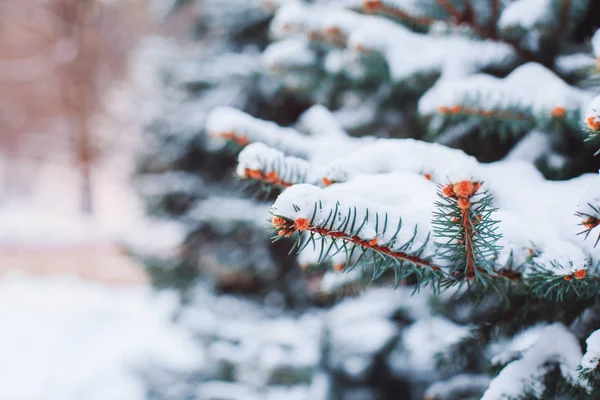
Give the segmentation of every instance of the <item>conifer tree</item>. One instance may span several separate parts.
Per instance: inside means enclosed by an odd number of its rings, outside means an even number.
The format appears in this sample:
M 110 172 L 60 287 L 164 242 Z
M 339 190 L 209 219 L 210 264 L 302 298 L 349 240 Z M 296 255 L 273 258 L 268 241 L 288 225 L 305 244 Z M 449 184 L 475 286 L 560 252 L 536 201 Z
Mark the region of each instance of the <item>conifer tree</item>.
M 427 399 L 594 399 L 600 396 L 599 351 L 600 229 L 600 185 L 594 155 L 600 130 L 600 99 L 597 85 L 600 68 L 600 10 L 594 1 L 514 0 L 367 0 L 359 1 L 268 1 L 265 6 L 273 15 L 270 27 L 274 41 L 261 55 L 266 68 L 290 94 L 314 104 L 303 113 L 293 127 L 282 126 L 227 106 L 214 108 L 205 127 L 216 144 L 241 147 L 236 172 L 239 178 L 280 194 L 269 208 L 275 241 L 291 242 L 300 263 L 330 265 L 336 274 L 364 282 L 408 287 L 434 293 L 432 311 L 450 323 L 414 322 L 402 337 L 413 347 L 423 343 L 409 341 L 417 332 L 434 331 L 442 337 L 447 326 L 458 326 L 452 340 L 436 352 L 439 379 L 420 392 L 418 373 L 410 371 L 406 379 Z

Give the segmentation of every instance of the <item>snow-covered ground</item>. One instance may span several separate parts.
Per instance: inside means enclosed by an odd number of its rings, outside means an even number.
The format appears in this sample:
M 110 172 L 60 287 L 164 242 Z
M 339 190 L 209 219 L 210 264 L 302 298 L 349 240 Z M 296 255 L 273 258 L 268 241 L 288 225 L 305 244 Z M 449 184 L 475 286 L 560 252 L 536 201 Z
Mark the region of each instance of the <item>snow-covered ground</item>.
M 52 400 L 134 400 L 146 398 L 144 381 L 138 372 L 156 367 L 183 372 L 201 370 L 203 356 L 188 331 L 171 322 L 172 313 L 177 304 L 175 293 L 163 292 L 159 294 L 144 286 L 115 287 L 68 277 L 41 278 L 12 274 L 0 278 L 0 399 L 27 400 L 41 399 Z

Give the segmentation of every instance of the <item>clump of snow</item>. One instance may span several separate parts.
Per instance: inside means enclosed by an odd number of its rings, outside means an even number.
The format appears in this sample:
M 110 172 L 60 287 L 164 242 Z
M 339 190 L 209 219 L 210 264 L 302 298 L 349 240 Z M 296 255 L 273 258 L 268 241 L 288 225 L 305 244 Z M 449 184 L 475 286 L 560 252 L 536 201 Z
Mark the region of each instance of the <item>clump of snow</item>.
M 522 357 L 522 354 L 539 340 L 540 336 L 548 325 L 546 324 L 538 324 L 519 332 L 512 337 L 498 342 L 494 342 L 489 345 L 486 351 L 492 365 L 505 365 L 514 360 Z
M 273 43 L 267 47 L 262 56 L 263 62 L 270 71 L 277 72 L 295 68 L 305 68 L 315 65 L 317 61 L 317 57 L 313 49 L 311 49 L 307 40 L 303 38 L 298 38 L 294 37 Z
M 596 330 L 586 339 L 586 343 L 587 347 L 586 352 L 581 362 L 581 368 L 589 370 L 596 370 L 600 362 L 600 330 Z
M 491 380 L 488 376 L 482 375 L 462 374 L 453 377 L 445 381 L 440 381 L 435 383 L 428 388 L 425 393 L 425 399 L 446 400 L 451 400 L 459 398 L 467 398 L 467 396 L 471 396 L 480 395 L 488 385 Z
M 542 255 L 534 258 L 534 263 L 543 266 L 544 269 L 560 276 L 566 275 L 570 275 L 577 271 L 583 270 L 587 270 L 590 264 L 589 258 L 580 247 L 565 241 L 553 241 L 544 243 Z
M 562 55 L 557 57 L 556 62 L 556 66 L 558 71 L 562 74 L 570 74 L 576 72 L 583 71 L 587 69 L 594 68 L 596 65 L 596 59 L 588 53 L 573 53 L 575 54 Z
M 478 74 L 461 79 L 443 80 L 439 82 L 422 96 L 419 102 L 419 112 L 423 115 L 431 115 L 437 112 L 440 107 L 465 106 L 487 111 L 516 109 L 523 112 L 548 116 L 557 106 L 567 110 L 579 110 L 590 101 L 589 93 L 571 87 L 548 69 L 537 63 L 527 63 L 515 69 L 505 78 L 501 79 L 485 74 Z
M 584 195 L 579 201 L 577 208 L 577 211 L 582 214 L 591 216 L 600 219 L 600 176 L 589 188 Z
M 505 7 L 498 22 L 498 26 L 504 30 L 508 30 L 517 28 L 526 30 L 530 30 L 546 24 L 552 20 L 553 14 L 553 9 L 552 0 L 516 0 Z
M 281 127 L 272 122 L 258 119 L 251 116 L 233 107 L 217 107 L 211 111 L 206 121 L 206 128 L 209 135 L 214 138 L 218 138 L 230 134 L 244 138 L 250 142 L 262 142 L 268 145 L 279 149 L 289 154 L 302 155 L 310 152 L 310 142 L 305 140 L 305 136 L 302 135 L 294 129 Z
M 594 34 L 591 40 L 592 47 L 594 54 L 596 57 L 600 57 L 600 29 L 598 29 Z
M 525 161 L 533 163 L 545 154 L 549 153 L 551 149 L 550 140 L 551 136 L 548 133 L 537 130 L 533 130 L 523 137 L 510 151 L 505 158 L 505 160 L 516 161 Z
M 557 322 L 547 327 L 541 332 L 538 341 L 523 353 L 523 357 L 508 364 L 492 382 L 484 394 L 481 400 L 498 400 L 520 396 L 529 389 L 536 396 L 541 396 L 544 390 L 543 379 L 544 375 L 557 363 L 564 378 L 571 382 L 577 382 L 576 368 L 582 355 L 577 339 L 565 326 Z
M 241 151 L 238 157 L 238 165 L 236 171 L 237 175 L 242 178 L 246 178 L 246 170 L 259 171 L 266 175 L 271 172 L 275 172 L 278 180 L 282 181 L 289 184 L 306 183 L 319 184 L 322 176 L 319 172 L 314 170 L 312 164 L 305 160 L 300 158 L 290 156 L 286 157 L 284 153 L 278 150 L 269 147 L 261 142 L 257 142 L 249 145 Z
M 304 131 L 313 136 L 329 136 L 341 138 L 347 136 L 341 125 L 336 119 L 334 114 L 330 112 L 327 108 L 319 104 L 312 106 L 303 113 L 298 119 L 296 126 L 300 131 Z
M 168 292 L 157 294 L 147 287 L 110 287 L 68 278 L 29 278 L 13 275 L 0 279 L 0 323 L 7 328 L 0 333 L 0 369 L 4 378 L 0 384 L 0 397 L 14 399 L 58 399 L 62 400 L 97 399 L 146 399 L 144 382 L 137 372 L 150 366 L 189 373 L 202 370 L 206 365 L 203 353 L 189 333 L 171 321 L 172 314 L 178 305 L 177 294 Z
M 436 357 L 441 353 L 448 350 L 452 346 L 457 344 L 471 335 L 471 327 L 458 325 L 447 319 L 439 317 L 431 317 L 418 320 L 403 331 L 401 340 L 398 346 L 390 356 L 389 362 L 392 369 L 401 375 L 410 375 L 414 374 L 422 378 L 428 376 L 436 370 Z

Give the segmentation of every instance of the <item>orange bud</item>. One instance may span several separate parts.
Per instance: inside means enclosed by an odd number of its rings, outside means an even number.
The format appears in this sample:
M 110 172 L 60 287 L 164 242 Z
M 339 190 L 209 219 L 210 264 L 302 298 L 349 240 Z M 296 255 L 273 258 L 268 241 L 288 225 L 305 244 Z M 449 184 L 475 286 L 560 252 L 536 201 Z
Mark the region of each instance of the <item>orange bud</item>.
M 467 210 L 470 206 L 470 202 L 468 198 L 466 198 L 460 197 L 458 200 L 458 205 L 461 210 Z
M 377 246 L 378 242 L 378 240 L 379 239 L 375 238 L 371 240 L 367 243 L 371 246 Z
M 240 136 L 236 138 L 237 143 L 241 145 L 242 146 L 247 146 L 249 143 L 249 141 L 247 137 L 245 136 Z
M 439 108 L 438 106 L 438 113 L 443 114 L 448 114 L 449 112 L 449 108 L 444 106 L 440 106 Z
M 442 192 L 444 196 L 449 197 L 453 197 L 454 195 L 453 185 L 447 185 L 442 187 Z
M 251 179 L 260 180 L 263 178 L 263 175 L 261 171 L 259 170 L 254 170 L 246 169 L 245 172 L 246 176 L 250 177 Z
M 235 136 L 234 132 L 230 131 L 226 131 L 228 132 L 221 132 L 215 135 L 219 137 L 228 140 L 234 140 Z
M 580 270 L 576 270 L 574 273 L 575 278 L 576 278 L 579 280 L 581 280 L 585 278 L 587 274 L 586 271 L 587 270 L 581 269 Z
M 453 219 L 452 217 L 452 222 L 456 223 L 460 221 L 460 218 L 458 217 L 454 217 Z
M 566 281 L 571 281 L 573 277 L 570 275 L 565 275 L 563 279 Z
M 470 197 L 474 192 L 474 185 L 471 181 L 465 180 L 464 180 L 453 185 L 453 190 L 455 194 L 459 197 L 466 198 Z
M 326 177 L 324 177 L 321 179 L 324 186 L 328 186 L 334 183 L 334 182 Z
M 461 112 L 461 107 L 457 105 L 453 106 L 449 110 L 451 114 L 457 114 Z
M 598 121 L 597 122 L 596 117 L 592 116 L 587 118 L 587 124 L 589 128 L 595 131 L 600 130 L 600 121 Z
M 425 173 L 424 176 L 427 180 L 431 180 L 432 178 L 431 174 L 427 173 Z
M 278 226 L 284 225 L 286 224 L 286 220 L 285 219 L 278 216 L 274 216 L 271 221 L 273 225 L 277 227 Z
M 301 232 L 306 230 L 309 228 L 310 224 L 308 219 L 303 217 L 296 219 L 295 224 L 296 229 Z
M 552 110 L 551 114 L 553 117 L 558 118 L 562 118 L 565 116 L 566 112 L 565 108 L 561 107 L 556 107 Z
M 307 270 L 310 266 L 310 264 L 305 262 L 304 263 L 300 263 L 299 266 L 302 270 Z
M 582 225 L 586 227 L 588 229 L 592 229 L 596 227 L 600 222 L 599 220 L 593 217 L 589 217 L 582 221 Z
M 343 264 L 334 264 L 333 266 L 333 270 L 337 272 L 341 272 L 345 269 L 345 265 Z
M 265 176 L 266 181 L 273 183 L 276 183 L 278 180 L 279 179 L 275 171 L 271 171 Z
M 366 13 L 373 13 L 377 11 L 382 8 L 382 4 L 383 5 L 381 0 L 364 0 L 363 3 L 363 11 Z

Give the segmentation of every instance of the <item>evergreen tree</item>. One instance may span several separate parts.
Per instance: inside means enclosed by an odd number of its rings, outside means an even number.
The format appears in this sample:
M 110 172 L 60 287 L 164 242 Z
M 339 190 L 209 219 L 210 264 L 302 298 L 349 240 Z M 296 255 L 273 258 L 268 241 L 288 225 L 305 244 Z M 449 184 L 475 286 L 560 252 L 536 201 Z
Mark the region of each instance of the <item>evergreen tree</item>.
M 597 305 L 599 288 L 600 188 L 595 138 L 600 132 L 600 100 L 595 98 L 600 70 L 600 6 L 592 0 L 436 0 L 264 1 L 260 18 L 238 18 L 223 12 L 236 9 L 211 1 L 204 33 L 221 32 L 211 56 L 225 63 L 194 62 L 219 73 L 214 77 L 204 69 L 170 71 L 160 95 L 166 106 L 153 116 L 145 132 L 150 141 L 140 164 L 141 189 L 152 212 L 186 223 L 184 254 L 175 270 L 200 270 L 239 289 L 249 270 L 265 295 L 264 282 L 292 287 L 302 275 L 288 267 L 300 264 L 322 292 L 342 293 L 364 286 L 396 287 L 402 298 L 389 297 L 389 302 L 403 306 L 382 312 L 370 302 L 365 312 L 385 316 L 385 321 L 364 319 L 359 303 L 349 303 L 348 312 L 374 329 L 361 331 L 361 325 L 347 325 L 377 344 L 368 361 L 341 347 L 347 337 L 334 328 L 343 304 L 327 313 L 331 320 L 318 371 L 329 376 L 334 389 L 321 391 L 321 398 L 352 398 L 340 387 L 380 386 L 373 398 L 480 399 L 594 399 L 600 397 L 600 310 Z M 227 178 L 233 152 L 238 152 L 236 174 L 268 201 L 260 204 L 232 198 L 233 188 Z M 265 218 L 271 223 L 277 248 L 298 252 L 297 259 L 281 257 L 258 236 Z M 298 366 L 282 362 L 275 383 L 303 383 Z M 248 57 L 241 44 L 249 40 L 263 52 L 251 55 L 253 69 L 239 64 L 237 57 Z M 265 279 L 259 268 L 273 262 L 280 273 Z M 213 264 L 203 254 L 215 251 L 223 256 Z M 235 370 L 231 352 L 219 360 Z M 217 93 L 234 92 L 228 101 L 217 100 Z M 244 272 L 227 281 L 228 268 Z M 238 381 L 235 374 L 218 375 L 220 380 Z M 191 129 L 188 125 L 192 108 L 195 116 Z M 274 41 L 267 45 L 267 31 Z M 303 291 L 294 289 L 294 299 Z
M 270 26 L 275 41 L 264 50 L 261 61 L 285 91 L 314 105 L 301 115 L 294 127 L 285 127 L 229 107 L 214 108 L 207 120 L 207 131 L 216 143 L 243 146 L 238 158 L 237 175 L 269 192 L 281 192 L 270 208 L 276 241 L 291 241 L 301 263 L 331 265 L 343 287 L 353 282 L 395 285 L 433 294 L 427 317 L 409 319 L 399 345 L 386 362 L 409 383 L 413 397 L 424 392 L 427 399 L 592 399 L 600 397 L 598 321 L 599 264 L 600 184 L 594 157 L 595 138 L 600 132 L 600 99 L 594 97 L 600 64 L 600 33 L 593 34 L 600 21 L 600 8 L 593 1 L 366 0 L 362 1 L 268 2 L 267 7 L 275 13 Z M 439 373 L 421 378 L 420 369 Z M 427 364 L 434 353 L 435 367 Z

